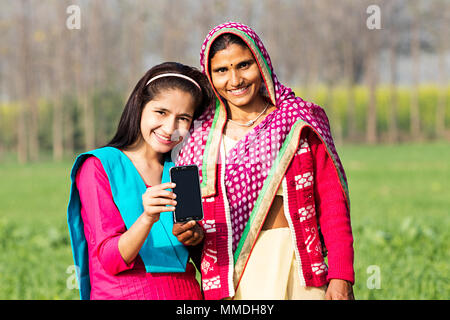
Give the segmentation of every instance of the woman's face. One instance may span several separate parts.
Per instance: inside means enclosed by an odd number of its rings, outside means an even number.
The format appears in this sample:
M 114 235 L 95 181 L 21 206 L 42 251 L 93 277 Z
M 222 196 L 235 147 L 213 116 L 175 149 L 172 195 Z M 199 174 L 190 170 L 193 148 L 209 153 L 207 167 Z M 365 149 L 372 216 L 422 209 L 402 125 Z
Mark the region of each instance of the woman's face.
M 218 93 L 232 105 L 236 107 L 245 107 L 251 104 L 259 94 L 260 88 L 262 84 L 262 78 L 256 61 L 250 50 L 246 47 L 236 44 L 230 44 L 227 48 L 217 52 L 210 61 L 211 71 L 211 78 L 214 86 Z
M 176 145 L 182 141 L 184 137 L 188 132 L 192 122 L 195 109 L 194 99 L 191 94 L 179 89 L 170 89 L 160 93 L 152 100 L 147 103 L 142 112 L 141 123 L 141 131 L 142 139 L 155 151 L 161 153 L 166 153 L 173 149 Z

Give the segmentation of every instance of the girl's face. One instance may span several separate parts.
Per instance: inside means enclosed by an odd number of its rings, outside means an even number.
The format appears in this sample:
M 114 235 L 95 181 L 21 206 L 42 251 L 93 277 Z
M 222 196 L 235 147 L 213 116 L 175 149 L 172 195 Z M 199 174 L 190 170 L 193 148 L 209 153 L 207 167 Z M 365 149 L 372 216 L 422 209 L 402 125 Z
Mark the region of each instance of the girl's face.
M 236 44 L 230 44 L 227 48 L 217 52 L 211 60 L 211 78 L 214 86 L 218 93 L 232 105 L 236 107 L 244 107 L 254 102 L 256 97 L 258 97 L 260 88 L 262 84 L 262 78 L 256 61 L 250 50 L 246 47 Z
M 192 122 L 195 109 L 194 100 L 191 94 L 179 89 L 169 89 L 160 93 L 152 100 L 147 103 L 142 112 L 141 123 L 141 132 L 142 138 L 148 146 L 158 153 L 166 153 L 173 149 L 176 145 L 182 141 L 184 136 L 187 134 Z

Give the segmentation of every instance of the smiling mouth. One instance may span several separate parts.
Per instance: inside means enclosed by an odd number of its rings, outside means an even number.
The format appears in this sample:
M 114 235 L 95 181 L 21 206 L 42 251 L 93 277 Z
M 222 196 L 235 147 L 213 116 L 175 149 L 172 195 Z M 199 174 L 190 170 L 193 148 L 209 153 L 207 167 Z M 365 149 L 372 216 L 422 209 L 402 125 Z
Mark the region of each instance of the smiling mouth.
M 174 142 L 175 141 L 172 141 L 170 137 L 167 137 L 159 134 L 155 132 L 154 131 L 155 136 L 159 142 L 160 142 L 164 144 L 170 144 Z
M 250 85 L 236 89 L 228 90 L 229 93 L 236 96 L 242 95 L 246 93 L 247 93 L 248 89 L 249 89 Z

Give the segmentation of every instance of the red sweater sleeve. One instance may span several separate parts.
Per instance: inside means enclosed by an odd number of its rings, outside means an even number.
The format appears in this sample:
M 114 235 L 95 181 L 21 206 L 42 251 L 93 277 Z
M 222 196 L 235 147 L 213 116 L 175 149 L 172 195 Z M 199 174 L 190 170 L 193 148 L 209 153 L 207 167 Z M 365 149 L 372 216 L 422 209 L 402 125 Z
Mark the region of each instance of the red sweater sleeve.
M 315 184 L 315 189 L 316 211 L 326 247 L 328 251 L 328 280 L 333 279 L 340 279 L 347 280 L 354 284 L 354 271 L 353 264 L 354 260 L 353 239 L 349 209 L 347 203 L 335 166 L 324 145 L 315 134 L 311 134 L 309 138 L 313 155 L 315 175 L 316 179 Z
M 127 230 L 120 213 L 113 200 L 111 189 L 107 175 L 99 159 L 92 156 L 85 160 L 81 167 L 78 171 L 76 177 L 76 183 L 79 193 L 82 206 L 81 213 L 84 224 L 85 235 L 87 240 L 90 254 L 90 258 L 97 258 L 104 269 L 110 274 L 114 275 L 133 268 L 134 262 L 129 265 L 126 264 L 121 255 L 118 248 L 118 242 L 121 235 Z

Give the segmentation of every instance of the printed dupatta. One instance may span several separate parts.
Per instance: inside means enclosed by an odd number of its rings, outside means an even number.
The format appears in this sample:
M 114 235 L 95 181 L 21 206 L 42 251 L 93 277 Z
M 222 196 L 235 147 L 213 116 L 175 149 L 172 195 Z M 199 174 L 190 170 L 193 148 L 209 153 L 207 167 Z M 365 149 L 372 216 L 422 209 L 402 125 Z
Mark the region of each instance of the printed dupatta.
M 346 176 L 333 142 L 327 117 L 322 108 L 317 105 L 295 96 L 293 91 L 279 82 L 274 72 L 270 58 L 262 42 L 255 32 L 247 26 L 232 21 L 213 28 L 207 36 L 201 48 L 200 59 L 202 69 L 212 85 L 208 62 L 209 51 L 214 40 L 219 36 L 225 33 L 231 33 L 238 36 L 248 45 L 256 60 L 263 79 L 267 97 L 277 108 L 272 112 L 258 125 L 254 128 L 232 148 L 226 157 L 224 178 L 227 198 L 229 203 L 232 232 L 232 246 L 236 261 L 240 250 L 245 240 L 242 235 L 251 227 L 252 217 L 252 212 L 258 202 L 262 201 L 264 185 L 275 175 L 284 175 L 285 171 L 277 172 L 277 166 L 284 154 L 285 149 L 291 141 L 299 141 L 299 137 L 292 139 L 293 133 L 299 134 L 300 130 L 293 130 L 306 123 L 315 132 L 325 145 L 336 166 L 346 198 L 349 204 L 348 190 Z M 223 130 L 227 119 L 226 107 L 219 94 L 215 91 L 217 99 L 215 105 L 209 107 L 195 123 L 190 132 L 190 138 L 186 139 L 180 150 L 176 165 L 191 164 L 197 164 L 201 172 L 200 178 L 203 198 L 207 198 L 216 194 L 217 173 L 217 165 L 220 160 L 219 154 Z

